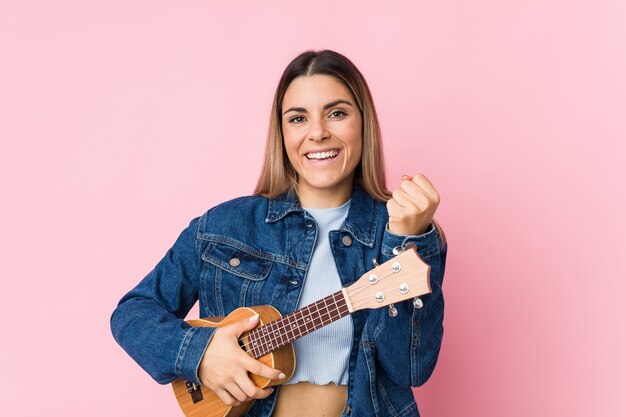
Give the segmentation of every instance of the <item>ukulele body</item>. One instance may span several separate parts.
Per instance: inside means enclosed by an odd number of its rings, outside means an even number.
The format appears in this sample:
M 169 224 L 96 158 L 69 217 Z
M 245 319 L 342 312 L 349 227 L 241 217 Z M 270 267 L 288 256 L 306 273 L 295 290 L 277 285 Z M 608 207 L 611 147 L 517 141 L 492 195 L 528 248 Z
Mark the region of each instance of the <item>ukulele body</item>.
M 217 395 L 209 388 L 201 385 L 190 386 L 184 379 L 178 379 L 172 383 L 173 390 L 180 406 L 186 417 L 242 417 L 252 406 L 255 400 L 244 402 L 238 406 L 226 406 Z M 259 313 L 259 323 L 257 327 L 279 319 L 282 317 L 279 311 L 268 305 L 250 307 L 242 307 L 235 310 L 225 317 L 221 317 L 187 320 L 186 322 L 192 326 L 219 328 L 250 317 Z M 273 380 L 249 373 L 251 379 L 257 387 L 262 388 L 279 385 L 290 379 L 295 371 L 295 355 L 293 344 L 289 344 L 258 358 L 260 362 L 275 369 L 279 369 L 286 375 L 285 379 Z M 247 344 L 247 332 L 242 334 L 240 338 Z M 245 346 L 241 346 L 243 350 L 248 351 Z

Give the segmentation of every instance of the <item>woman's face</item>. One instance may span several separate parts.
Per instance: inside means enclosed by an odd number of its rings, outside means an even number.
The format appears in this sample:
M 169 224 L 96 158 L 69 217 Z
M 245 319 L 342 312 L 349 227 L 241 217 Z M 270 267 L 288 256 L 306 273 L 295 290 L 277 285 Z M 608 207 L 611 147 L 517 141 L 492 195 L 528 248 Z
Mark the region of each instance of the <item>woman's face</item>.
M 285 148 L 290 162 L 298 174 L 299 196 L 302 205 L 306 207 L 331 207 L 340 205 L 347 201 L 351 194 L 355 169 L 361 159 L 362 149 L 362 117 L 354 98 L 348 89 L 333 77 L 325 75 L 298 76 L 291 82 L 286 91 L 283 100 L 282 128 Z

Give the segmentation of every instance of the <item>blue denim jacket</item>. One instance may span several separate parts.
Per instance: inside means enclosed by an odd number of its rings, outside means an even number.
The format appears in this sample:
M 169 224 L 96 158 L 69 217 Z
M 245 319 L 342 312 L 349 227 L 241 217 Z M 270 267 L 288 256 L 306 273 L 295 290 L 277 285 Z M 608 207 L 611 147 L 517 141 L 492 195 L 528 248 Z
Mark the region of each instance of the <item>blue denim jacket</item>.
M 238 307 L 271 304 L 284 315 L 296 309 L 317 235 L 316 222 L 299 204 L 296 196 L 286 195 L 273 200 L 258 196 L 243 197 L 218 205 L 191 222 L 157 266 L 133 289 L 122 298 L 111 318 L 112 333 L 118 342 L 157 382 L 164 384 L 182 378 L 199 383 L 197 372 L 201 359 L 215 329 L 203 327 L 191 327 L 182 320 L 198 299 L 201 317 L 224 316 Z M 422 296 L 423 308 L 415 309 L 411 299 L 396 305 L 398 316 L 390 317 L 387 308 L 358 311 L 352 314 L 354 334 L 350 358 L 348 394 L 343 416 L 420 416 L 410 386 L 421 386 L 433 372 L 442 342 L 444 305 L 442 287 L 447 248 L 443 233 L 431 224 L 427 232 L 418 236 L 400 236 L 391 234 L 386 228 L 388 216 L 385 204 L 372 199 L 361 187 L 353 189 L 349 213 L 341 229 L 329 233 L 330 242 L 343 287 L 348 286 L 373 267 L 372 258 L 382 263 L 393 257 L 392 248 L 412 242 L 417 245 L 419 254 L 431 267 L 431 294 Z M 246 416 L 263 417 L 271 415 L 280 387 L 265 400 L 257 400 Z M 241 262 L 234 268 L 229 261 L 237 257 Z

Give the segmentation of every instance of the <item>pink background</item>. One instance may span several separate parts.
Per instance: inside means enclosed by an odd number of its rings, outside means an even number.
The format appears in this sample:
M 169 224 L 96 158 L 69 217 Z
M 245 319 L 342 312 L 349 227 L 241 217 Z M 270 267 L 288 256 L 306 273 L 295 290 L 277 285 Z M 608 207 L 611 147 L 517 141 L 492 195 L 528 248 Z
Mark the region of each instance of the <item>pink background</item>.
M 623 416 L 626 367 L 624 252 L 626 101 L 626 3 L 622 1 L 411 1 L 365 6 L 359 1 L 330 2 L 88 1 L 19 1 L 3 1 L 0 7 L 0 278 L 2 282 L 0 300 L 0 416 L 182 416 L 168 386 L 157 385 L 123 352 L 110 335 L 109 318 L 119 298 L 152 268 L 191 219 L 223 200 L 251 192 L 259 172 L 273 89 L 286 63 L 305 49 L 331 48 L 354 60 L 370 83 L 382 123 L 391 187 L 396 186 L 402 174 L 425 173 L 443 196 L 437 215 L 451 241 L 445 283 L 446 305 L 445 336 L 438 367 L 429 383 L 415 391 L 423 416 Z

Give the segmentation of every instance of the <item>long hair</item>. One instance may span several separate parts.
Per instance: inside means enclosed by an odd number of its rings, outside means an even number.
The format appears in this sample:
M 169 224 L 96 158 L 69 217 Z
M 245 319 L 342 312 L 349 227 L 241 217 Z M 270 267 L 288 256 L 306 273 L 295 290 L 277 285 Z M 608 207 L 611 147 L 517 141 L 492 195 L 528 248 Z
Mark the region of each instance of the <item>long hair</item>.
M 362 186 L 370 196 L 381 201 L 387 201 L 391 196 L 386 187 L 385 171 L 380 128 L 370 90 L 362 74 L 348 58 L 331 50 L 314 51 L 310 50 L 299 55 L 291 61 L 282 74 L 274 95 L 266 144 L 263 167 L 254 193 L 270 198 L 274 198 L 284 193 L 297 191 L 297 174 L 290 162 L 283 142 L 282 123 L 282 106 L 285 93 L 291 82 L 299 76 L 310 76 L 320 74 L 332 76 L 340 82 L 350 91 L 358 106 L 362 116 L 362 127 L 363 143 L 361 159 L 355 171 L 355 183 Z

